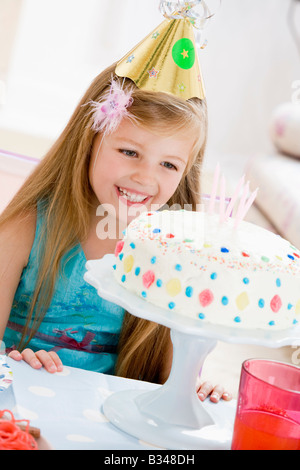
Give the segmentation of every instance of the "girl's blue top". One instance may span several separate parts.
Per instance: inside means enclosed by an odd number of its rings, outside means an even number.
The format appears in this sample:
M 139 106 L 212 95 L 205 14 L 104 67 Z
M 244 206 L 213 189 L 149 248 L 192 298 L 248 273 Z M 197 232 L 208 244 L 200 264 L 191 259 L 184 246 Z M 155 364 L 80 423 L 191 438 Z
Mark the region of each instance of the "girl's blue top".
M 61 262 L 61 273 L 58 277 L 50 306 L 36 334 L 27 347 L 35 351 L 41 350 L 56 351 L 64 365 L 105 373 L 113 374 L 117 355 L 116 351 L 124 315 L 124 309 L 99 297 L 95 288 L 88 284 L 84 279 L 86 259 L 80 243 L 65 254 Z M 39 260 L 39 244 L 44 218 L 44 214 L 41 204 L 38 204 L 36 233 L 28 264 L 24 269 L 15 295 L 8 323 L 3 340 L 7 350 L 16 348 L 21 337 L 22 328 L 26 322 L 38 274 Z

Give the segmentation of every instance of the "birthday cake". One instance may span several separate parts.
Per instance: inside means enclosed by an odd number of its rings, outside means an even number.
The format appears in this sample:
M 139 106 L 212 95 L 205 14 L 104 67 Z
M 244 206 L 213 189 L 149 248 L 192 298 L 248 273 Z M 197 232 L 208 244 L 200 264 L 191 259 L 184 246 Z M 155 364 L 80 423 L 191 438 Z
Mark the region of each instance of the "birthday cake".
M 300 317 L 300 251 L 281 237 L 249 222 L 242 221 L 236 229 L 235 219 L 231 218 L 222 221 L 218 215 L 184 210 L 145 212 L 131 222 L 126 230 L 124 238 L 116 246 L 114 272 L 116 280 L 125 288 L 148 302 L 167 310 L 202 322 L 239 328 L 254 329 L 286 329 L 296 325 Z

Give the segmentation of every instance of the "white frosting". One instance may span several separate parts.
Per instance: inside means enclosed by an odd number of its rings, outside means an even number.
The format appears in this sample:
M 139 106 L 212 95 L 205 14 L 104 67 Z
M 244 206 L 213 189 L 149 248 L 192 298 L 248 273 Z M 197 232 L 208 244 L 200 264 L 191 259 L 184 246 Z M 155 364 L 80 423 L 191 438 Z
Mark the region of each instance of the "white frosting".
M 300 318 L 300 251 L 281 237 L 253 224 L 242 221 L 236 229 L 234 218 L 221 223 L 217 215 L 182 210 L 178 211 L 146 212 L 134 220 L 128 227 L 123 240 L 117 246 L 116 251 L 115 278 L 128 290 L 156 305 L 203 322 L 240 328 L 284 329 L 294 326 Z

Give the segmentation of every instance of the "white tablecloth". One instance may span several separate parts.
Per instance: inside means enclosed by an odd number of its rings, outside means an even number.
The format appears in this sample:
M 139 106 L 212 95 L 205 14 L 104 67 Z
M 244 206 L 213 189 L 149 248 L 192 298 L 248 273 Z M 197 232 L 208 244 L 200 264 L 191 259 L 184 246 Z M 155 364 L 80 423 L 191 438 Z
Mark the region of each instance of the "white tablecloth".
M 9 409 L 14 412 L 16 418 L 29 419 L 32 426 L 38 427 L 41 431 L 41 435 L 53 449 L 58 450 L 80 449 L 84 450 L 119 449 L 149 450 L 155 448 L 119 430 L 108 421 L 101 410 L 105 398 L 114 392 L 122 390 L 138 389 L 153 390 L 157 385 L 73 368 L 65 367 L 63 373 L 49 374 L 44 369 L 34 370 L 23 362 L 17 362 L 7 358 L 7 362 L 13 373 L 13 384 L 5 391 L 0 393 L 0 409 Z

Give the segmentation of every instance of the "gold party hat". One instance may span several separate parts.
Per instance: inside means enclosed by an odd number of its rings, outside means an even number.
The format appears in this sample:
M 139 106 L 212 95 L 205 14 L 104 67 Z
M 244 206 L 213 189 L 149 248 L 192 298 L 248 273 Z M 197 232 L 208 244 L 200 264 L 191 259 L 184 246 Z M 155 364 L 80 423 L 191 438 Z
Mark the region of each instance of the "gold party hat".
M 192 22 L 186 18 L 180 19 L 168 19 L 164 21 L 149 35 L 126 55 L 117 65 L 115 72 L 120 77 L 127 77 L 134 81 L 138 88 L 150 91 L 163 92 L 170 93 L 185 100 L 195 97 L 202 99 L 206 96 L 200 67 Z

